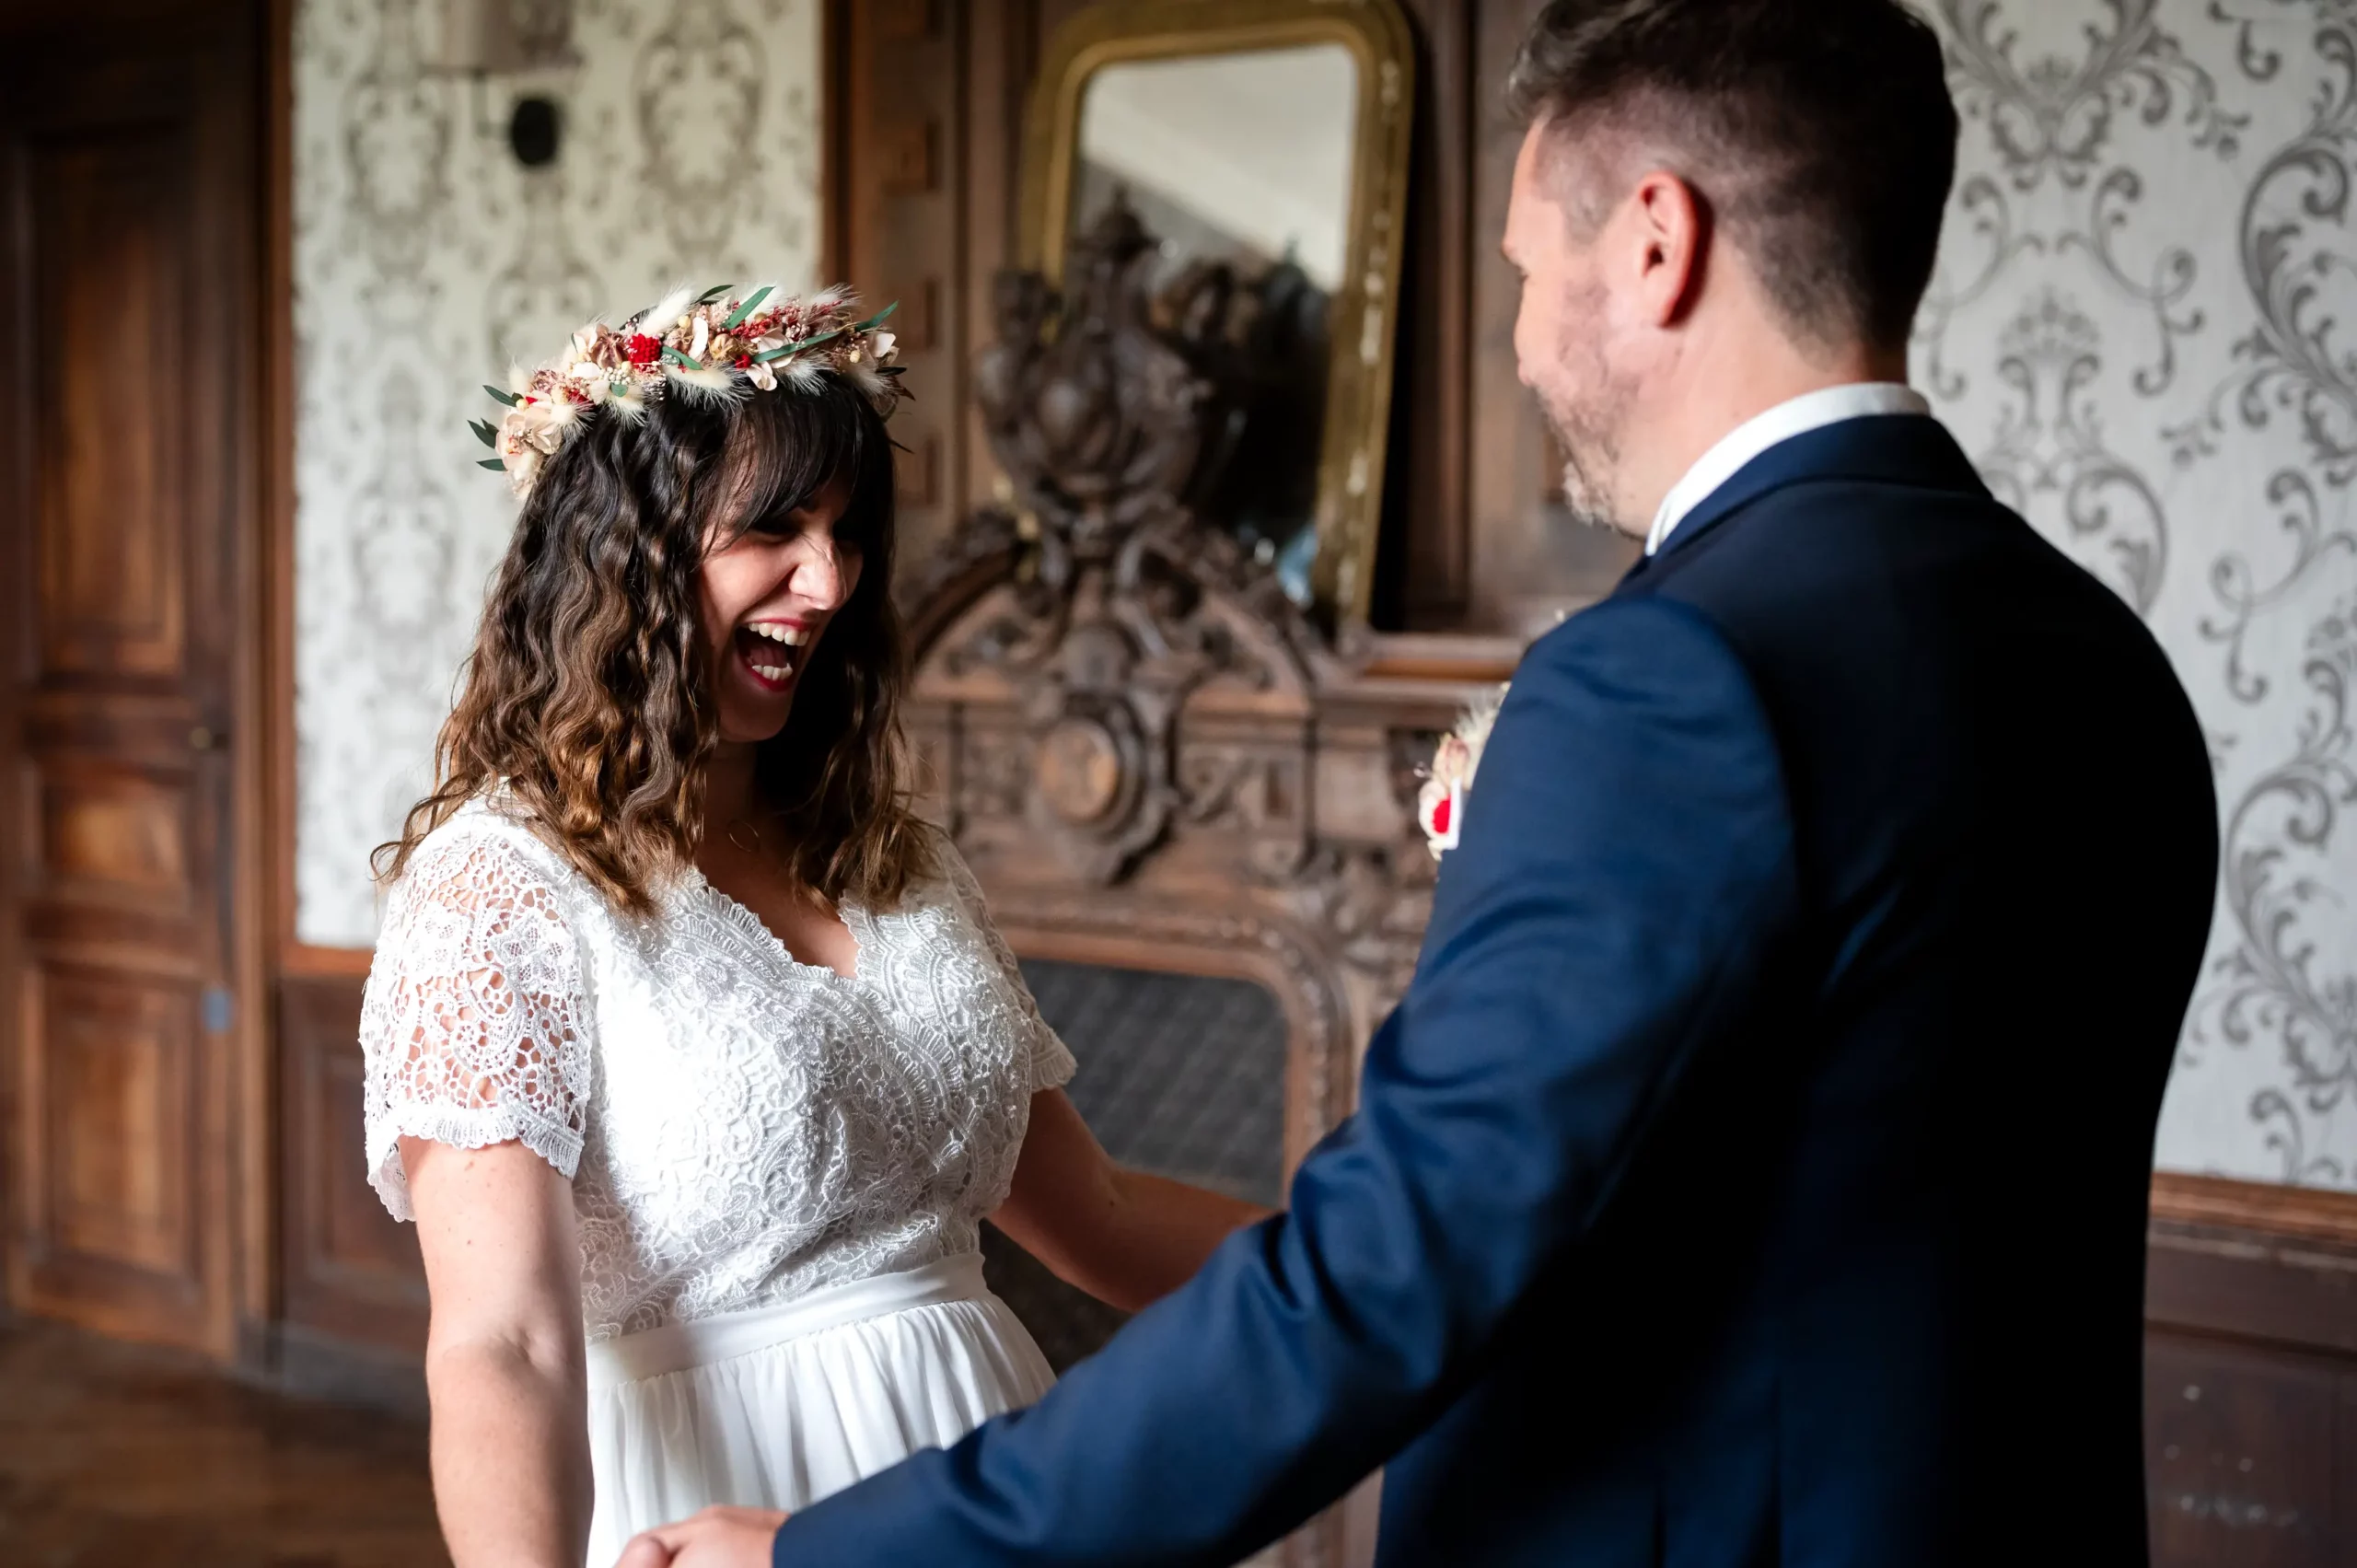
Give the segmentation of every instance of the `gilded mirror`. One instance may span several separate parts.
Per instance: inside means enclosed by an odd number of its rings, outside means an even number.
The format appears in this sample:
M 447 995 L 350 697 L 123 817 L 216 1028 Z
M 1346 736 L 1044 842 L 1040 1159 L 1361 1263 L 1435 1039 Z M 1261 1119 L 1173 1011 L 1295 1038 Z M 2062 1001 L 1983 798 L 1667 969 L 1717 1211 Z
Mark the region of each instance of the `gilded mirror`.
M 1193 501 L 1199 515 L 1274 568 L 1288 595 L 1334 623 L 1366 621 L 1383 488 L 1413 93 L 1411 37 L 1394 0 L 1107 0 L 1076 15 L 1055 34 L 1030 108 L 1025 161 L 1024 263 L 1060 285 L 1068 245 L 1122 206 L 1159 245 L 1150 282 L 1161 312 L 1237 366 L 1241 393 L 1218 431 L 1217 479 Z

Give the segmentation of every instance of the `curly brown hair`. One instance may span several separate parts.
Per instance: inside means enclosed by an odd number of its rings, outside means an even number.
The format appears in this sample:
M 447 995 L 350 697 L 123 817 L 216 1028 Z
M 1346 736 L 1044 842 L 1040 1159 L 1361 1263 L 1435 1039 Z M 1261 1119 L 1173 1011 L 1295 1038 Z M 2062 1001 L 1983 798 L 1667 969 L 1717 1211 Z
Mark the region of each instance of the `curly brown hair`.
M 638 915 L 655 912 L 654 888 L 695 856 L 707 761 L 717 739 L 716 706 L 698 616 L 697 575 L 704 552 L 749 532 L 791 531 L 791 515 L 842 480 L 851 494 L 835 536 L 864 560 L 857 584 L 802 670 L 787 725 L 758 751 L 755 788 L 782 832 L 790 872 L 825 898 L 888 908 L 931 865 L 926 830 L 913 811 L 897 709 L 907 681 L 903 635 L 889 596 L 894 548 L 893 450 L 881 418 L 859 389 L 830 374 L 818 389 L 721 400 L 661 399 L 638 424 L 602 414 L 548 461 L 532 489 L 489 595 L 458 700 L 436 741 L 435 787 L 407 814 L 401 835 L 371 857 L 380 881 L 398 879 L 425 837 L 468 801 L 502 790 L 615 907 Z

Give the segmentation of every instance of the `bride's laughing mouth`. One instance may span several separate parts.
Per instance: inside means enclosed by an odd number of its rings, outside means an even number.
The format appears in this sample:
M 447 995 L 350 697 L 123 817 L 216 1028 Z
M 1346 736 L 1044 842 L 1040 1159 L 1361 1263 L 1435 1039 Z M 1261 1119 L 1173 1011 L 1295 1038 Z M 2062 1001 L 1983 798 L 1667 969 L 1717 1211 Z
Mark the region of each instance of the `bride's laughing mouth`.
M 739 625 L 733 639 L 734 656 L 759 689 L 774 695 L 791 691 L 819 629 L 807 621 L 766 621 Z

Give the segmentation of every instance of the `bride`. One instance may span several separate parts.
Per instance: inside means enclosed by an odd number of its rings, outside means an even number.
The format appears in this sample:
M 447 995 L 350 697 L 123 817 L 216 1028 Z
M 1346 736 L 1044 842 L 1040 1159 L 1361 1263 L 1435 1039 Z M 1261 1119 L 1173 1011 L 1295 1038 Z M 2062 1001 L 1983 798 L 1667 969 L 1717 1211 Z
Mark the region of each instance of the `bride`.
M 436 785 L 379 856 L 389 892 L 362 1023 L 371 1179 L 394 1216 L 416 1219 L 433 1304 L 427 1359 L 436 1504 L 457 1568 L 603 1568 L 634 1532 L 718 1502 L 793 1510 L 1041 1395 L 1052 1375 L 1022 1326 L 981 1283 L 977 1224 L 987 1217 L 1066 1280 L 1120 1307 L 1140 1307 L 1186 1279 L 1224 1237 L 1264 1210 L 1112 1166 L 1062 1092 L 1074 1062 L 1038 1013 L 956 850 L 911 814 L 895 718 L 904 664 L 890 598 L 894 474 L 884 423 L 897 390 L 890 337 L 836 290 L 797 302 L 761 290 L 747 299 L 674 296 L 617 329 L 595 323 L 517 391 L 500 427 L 479 424 L 525 504 L 437 753 Z

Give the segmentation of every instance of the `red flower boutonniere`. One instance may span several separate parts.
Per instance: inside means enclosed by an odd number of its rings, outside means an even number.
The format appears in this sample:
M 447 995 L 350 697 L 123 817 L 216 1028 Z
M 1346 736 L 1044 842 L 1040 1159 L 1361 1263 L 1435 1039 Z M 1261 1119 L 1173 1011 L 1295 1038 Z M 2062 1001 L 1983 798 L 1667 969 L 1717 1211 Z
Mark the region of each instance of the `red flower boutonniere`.
M 1486 742 L 1508 687 L 1501 684 L 1495 695 L 1469 707 L 1437 747 L 1432 761 L 1422 772 L 1426 779 L 1418 797 L 1418 820 L 1435 861 L 1457 843 L 1467 800 Z

